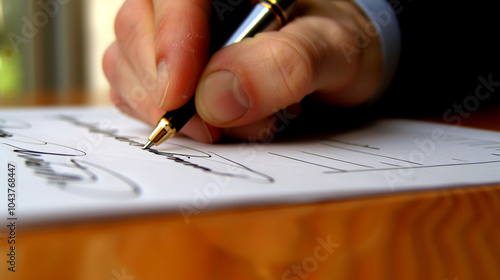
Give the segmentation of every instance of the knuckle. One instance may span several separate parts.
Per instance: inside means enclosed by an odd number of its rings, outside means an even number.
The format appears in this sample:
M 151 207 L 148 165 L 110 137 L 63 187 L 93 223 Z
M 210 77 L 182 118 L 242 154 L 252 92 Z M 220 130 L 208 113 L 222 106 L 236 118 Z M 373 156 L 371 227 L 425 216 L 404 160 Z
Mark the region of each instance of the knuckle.
M 110 91 L 110 98 L 111 102 L 116 106 L 114 107 L 120 108 L 122 106 L 123 102 L 123 101 L 119 94 L 116 90 L 112 89 Z
M 114 26 L 115 33 L 117 37 L 122 35 L 127 32 L 127 29 L 130 25 L 130 17 L 134 17 L 134 15 L 131 11 L 130 6 L 130 2 L 126 1 L 119 10 L 116 16 Z
M 314 65 L 313 60 L 314 55 L 308 50 L 300 40 L 291 36 L 281 39 L 271 39 L 268 44 L 269 48 L 269 53 L 274 63 L 275 70 L 274 72 L 280 74 L 280 79 L 291 98 L 298 102 L 303 98 L 305 94 L 310 93 L 311 90 Z
M 112 45 L 107 48 L 103 56 L 102 65 L 103 71 L 107 79 L 111 82 L 113 79 L 114 73 L 114 69 L 116 62 L 116 43 L 113 43 Z
M 130 107 L 120 94 L 119 92 L 112 88 L 110 91 L 110 99 L 114 106 L 122 112 L 128 115 L 131 115 L 132 111 L 132 110 Z
M 146 33 L 142 31 L 142 24 L 141 13 L 137 9 L 137 8 L 130 4 L 131 2 L 127 0 L 121 8 L 116 16 L 114 28 L 115 30 L 116 40 L 120 45 L 125 46 L 129 46 L 138 40 Z
M 155 44 L 157 60 L 168 56 L 168 52 L 174 50 L 183 56 L 183 59 L 199 59 L 200 54 L 204 56 L 210 41 L 208 34 L 209 30 L 208 26 L 210 17 L 210 1 L 185 1 L 185 3 L 172 5 L 173 6 L 159 11 L 155 20 Z

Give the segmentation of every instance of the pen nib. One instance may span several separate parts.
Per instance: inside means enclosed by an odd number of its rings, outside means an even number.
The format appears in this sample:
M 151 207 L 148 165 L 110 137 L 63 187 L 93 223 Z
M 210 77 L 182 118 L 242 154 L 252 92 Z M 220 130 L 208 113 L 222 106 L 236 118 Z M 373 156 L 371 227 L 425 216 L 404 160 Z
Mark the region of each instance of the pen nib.
M 152 147 L 154 143 L 152 141 L 148 141 L 144 147 L 141 149 L 145 150 L 150 149 L 151 145 Z

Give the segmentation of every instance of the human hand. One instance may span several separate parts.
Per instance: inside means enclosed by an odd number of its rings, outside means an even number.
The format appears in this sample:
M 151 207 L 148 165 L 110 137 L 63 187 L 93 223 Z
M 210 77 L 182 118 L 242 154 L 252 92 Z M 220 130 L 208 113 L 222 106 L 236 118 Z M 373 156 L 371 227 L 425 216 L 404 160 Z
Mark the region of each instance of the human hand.
M 300 114 L 300 100 L 309 95 L 317 101 L 339 106 L 355 106 L 366 102 L 376 91 L 382 78 L 383 64 L 380 46 L 377 39 L 360 33 L 367 31 L 370 24 L 362 12 L 351 1 L 337 0 L 298 0 L 295 18 L 279 31 L 262 33 L 214 53 L 208 62 L 209 28 L 211 1 L 201 0 L 127 0 L 117 16 L 115 24 L 117 41 L 108 48 L 103 60 L 103 67 L 111 86 L 111 99 L 120 110 L 151 125 L 155 125 L 164 113 L 182 106 L 195 93 L 197 113 L 180 132 L 202 142 L 216 142 L 223 136 L 244 139 L 257 138 L 263 141 L 272 138 L 277 126 L 273 114 L 288 108 L 289 115 Z M 361 38 L 369 38 L 362 46 L 356 41 Z

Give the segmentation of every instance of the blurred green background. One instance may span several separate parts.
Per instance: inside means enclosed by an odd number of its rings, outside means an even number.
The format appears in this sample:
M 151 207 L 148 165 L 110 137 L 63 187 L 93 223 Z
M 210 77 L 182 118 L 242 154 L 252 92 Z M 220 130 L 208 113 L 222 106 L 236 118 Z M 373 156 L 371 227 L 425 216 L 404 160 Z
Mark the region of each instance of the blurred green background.
M 72 90 L 84 90 L 87 85 L 86 78 L 85 51 L 85 37 L 83 0 L 0 0 L 0 97 L 18 96 L 32 92 L 42 92 Z
M 21 91 L 23 83 L 21 72 L 22 70 L 22 58 L 21 51 L 15 51 L 9 38 L 13 38 L 12 34 L 20 33 L 20 17 L 16 16 L 23 13 L 22 1 L 12 1 L 8 2 L 3 0 L 0 0 L 0 97 L 5 97 Z
M 115 40 L 114 27 L 115 16 L 125 0 L 0 0 L 0 106 L 7 106 L 49 104 L 51 100 L 70 100 L 74 97 L 84 96 L 83 101 L 89 101 L 101 104 L 109 104 L 109 84 L 102 70 L 102 57 L 108 46 Z M 234 22 L 240 21 L 248 11 L 250 2 L 243 1 L 234 10 L 226 11 L 223 18 L 213 17 L 211 23 L 218 32 L 212 36 L 227 37 L 235 26 Z

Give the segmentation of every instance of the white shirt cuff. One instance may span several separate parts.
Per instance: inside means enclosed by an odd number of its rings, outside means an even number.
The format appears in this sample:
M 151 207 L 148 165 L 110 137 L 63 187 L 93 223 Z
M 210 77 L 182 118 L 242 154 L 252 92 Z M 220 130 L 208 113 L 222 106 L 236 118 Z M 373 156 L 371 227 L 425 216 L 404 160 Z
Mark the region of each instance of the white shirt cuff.
M 378 34 L 378 38 L 380 42 L 383 57 L 384 71 L 381 83 L 376 93 L 372 98 L 370 103 L 376 100 L 380 97 L 390 84 L 396 72 L 398 66 L 401 49 L 401 33 L 398 19 L 394 10 L 387 0 L 353 0 L 365 14 L 376 29 Z

